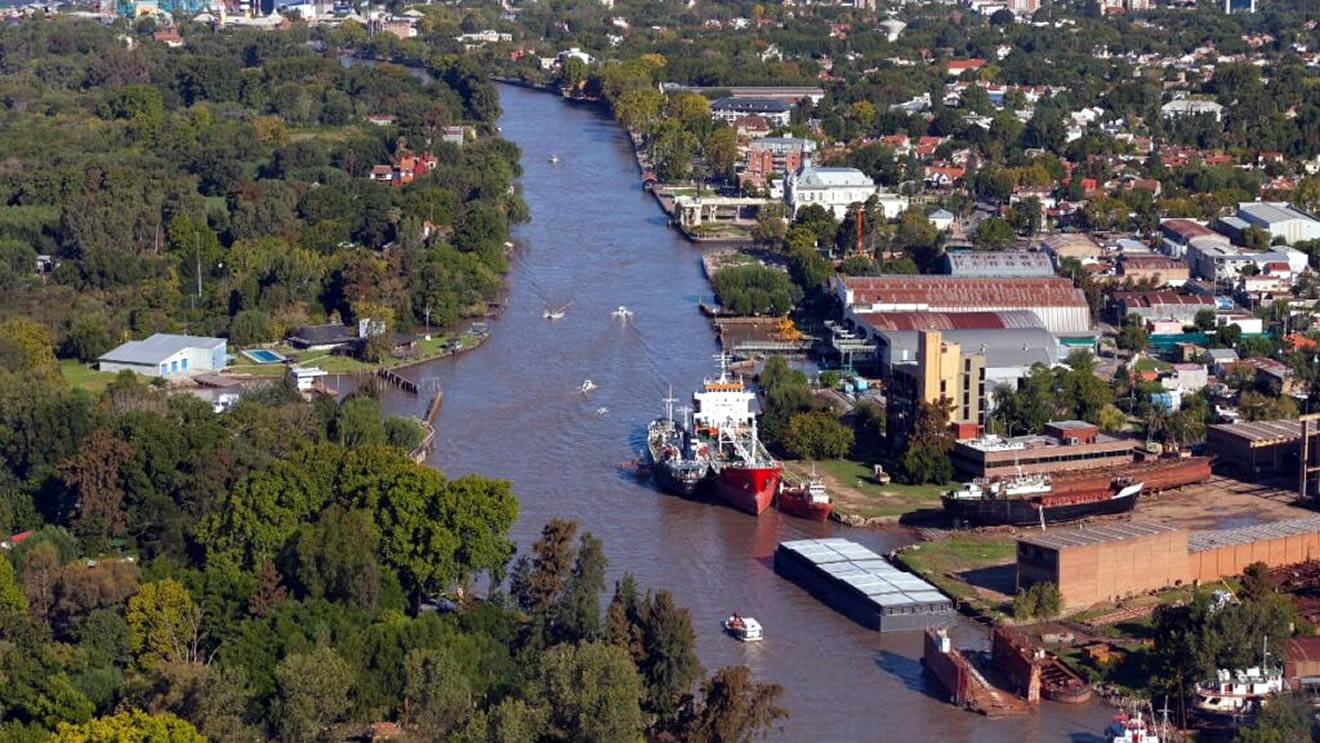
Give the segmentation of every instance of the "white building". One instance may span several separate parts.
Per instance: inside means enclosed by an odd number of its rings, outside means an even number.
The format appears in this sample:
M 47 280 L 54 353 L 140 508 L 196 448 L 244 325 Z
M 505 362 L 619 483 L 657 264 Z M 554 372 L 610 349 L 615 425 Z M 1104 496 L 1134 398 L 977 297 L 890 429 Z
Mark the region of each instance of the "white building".
M 146 376 L 163 377 L 195 372 L 221 370 L 226 366 L 226 341 L 222 338 L 192 336 L 157 333 L 144 340 L 127 342 L 101 356 L 98 361 L 99 370 L 107 372 L 117 372 L 127 370 Z
M 805 206 L 817 204 L 829 211 L 835 219 L 842 219 L 847 216 L 849 208 L 853 203 L 863 203 L 879 192 L 878 186 L 859 169 L 845 167 L 806 167 L 789 175 L 785 184 L 785 197 L 794 215 Z M 899 213 L 906 208 L 906 200 L 891 194 L 884 194 L 888 198 L 901 200 L 901 204 L 894 202 L 885 207 L 885 218 L 891 218 L 896 215 L 888 213 L 892 209 Z
M 1222 120 L 1223 106 L 1213 101 L 1181 98 L 1169 102 L 1160 107 L 1162 116 L 1167 119 L 1171 119 L 1208 114 L 1213 116 L 1217 122 Z
M 1284 202 L 1245 202 L 1238 205 L 1237 218 L 1247 226 L 1255 226 L 1270 233 L 1271 239 L 1282 238 L 1289 245 L 1306 240 L 1320 239 L 1320 221 Z

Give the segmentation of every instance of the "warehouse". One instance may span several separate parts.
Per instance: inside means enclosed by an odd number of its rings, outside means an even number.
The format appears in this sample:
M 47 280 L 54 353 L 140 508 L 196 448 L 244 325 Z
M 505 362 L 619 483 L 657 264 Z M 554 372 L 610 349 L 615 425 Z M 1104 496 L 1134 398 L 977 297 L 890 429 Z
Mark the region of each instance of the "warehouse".
M 1190 581 L 1188 557 L 1188 536 L 1185 531 L 1159 524 L 1135 522 L 1118 522 L 1072 529 L 1056 529 L 1019 538 L 1017 546 L 1017 588 L 1025 589 L 1038 582 L 1052 582 L 1058 587 L 1064 609 L 1075 609 L 1101 602 L 1113 602 L 1126 597 Z
M 1188 538 L 1190 577 L 1203 582 L 1217 580 L 1222 577 L 1241 574 L 1247 566 L 1255 562 L 1262 562 L 1271 567 L 1295 564 L 1320 558 L 1320 515 L 1229 529 L 1193 533 Z
M 224 369 L 227 362 L 226 339 L 220 338 L 157 333 L 144 340 L 126 342 L 98 358 L 98 368 L 105 372 L 117 372 L 127 370 L 146 376 L 163 377 Z
M 1274 473 L 1297 473 L 1301 425 L 1298 420 L 1271 420 L 1210 425 L 1206 431 L 1206 442 L 1210 452 L 1216 459 L 1220 467 L 1237 469 L 1241 475 L 1256 475 Z
M 1053 264 L 1049 255 L 1042 252 L 1024 251 L 956 251 L 946 253 L 943 260 L 944 273 L 954 276 L 973 277 L 1050 277 L 1055 275 Z
M 1028 310 L 1036 314 L 1050 333 L 1085 334 L 1091 327 L 1090 310 L 1084 294 L 1069 279 L 1060 277 L 1012 278 L 1003 277 L 981 278 L 949 276 L 888 275 L 873 277 L 836 276 L 832 281 L 835 293 L 849 319 L 868 313 L 901 312 L 995 312 Z

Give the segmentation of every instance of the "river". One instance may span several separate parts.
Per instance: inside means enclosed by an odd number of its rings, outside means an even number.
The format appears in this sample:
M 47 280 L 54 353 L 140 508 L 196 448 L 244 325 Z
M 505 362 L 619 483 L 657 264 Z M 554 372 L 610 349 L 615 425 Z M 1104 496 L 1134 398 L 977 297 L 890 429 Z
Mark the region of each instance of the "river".
M 491 323 L 492 338 L 472 352 L 406 371 L 425 388 L 437 378 L 446 392 L 431 464 L 452 475 L 475 472 L 511 480 L 522 504 L 513 536 L 524 549 L 551 517 L 568 517 L 604 541 L 612 581 L 627 570 L 646 588 L 667 589 L 692 613 L 700 658 L 708 671 L 729 664 L 747 664 L 758 680 L 781 683 L 791 717 L 773 741 L 1098 741 L 1110 713 L 1096 702 L 1079 708 L 1047 703 L 1030 717 L 991 721 L 947 704 L 922 678 L 920 633 L 878 634 L 855 624 L 773 573 L 770 557 L 780 539 L 841 535 L 882 552 L 912 539 L 904 532 L 857 530 L 790 519 L 771 509 L 759 520 L 731 509 L 663 495 L 621 467 L 642 447 L 645 424 L 659 413 L 669 384 L 681 400 L 715 369 L 716 342 L 697 302 L 710 293 L 699 264 L 700 251 L 667 228 L 665 215 L 641 187 L 626 135 L 595 108 L 567 104 L 553 95 L 501 85 L 503 135 L 523 148 L 525 173 L 519 184 L 534 221 L 517 228 L 506 312 Z M 745 646 L 721 634 L 719 623 L 733 609 L 757 618 L 766 626 L 766 641 Z M 417 414 L 426 402 L 400 393 L 387 396 L 391 412 Z M 984 631 L 961 621 L 954 632 L 958 644 L 985 647 Z M 571 302 L 564 319 L 544 320 L 545 307 Z M 610 317 L 620 303 L 636 313 L 629 322 Z M 600 386 L 587 395 L 577 389 L 588 377 Z

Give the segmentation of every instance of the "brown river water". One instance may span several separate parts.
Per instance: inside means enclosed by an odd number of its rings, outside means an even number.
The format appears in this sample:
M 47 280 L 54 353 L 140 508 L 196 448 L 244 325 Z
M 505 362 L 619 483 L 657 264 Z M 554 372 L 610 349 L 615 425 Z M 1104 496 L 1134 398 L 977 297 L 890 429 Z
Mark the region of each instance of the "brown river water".
M 714 369 L 717 344 L 697 305 L 710 291 L 699 264 L 700 250 L 666 227 L 666 216 L 643 190 L 626 135 L 597 109 L 565 103 L 554 95 L 501 85 L 503 135 L 523 148 L 525 173 L 519 186 L 534 219 L 516 230 L 507 308 L 490 326 L 492 337 L 479 349 L 403 372 L 428 390 L 437 379 L 446 393 L 430 464 L 452 475 L 475 472 L 511 480 L 522 504 L 513 536 L 525 549 L 550 517 L 569 517 L 604 540 L 612 581 L 628 570 L 646 587 L 667 589 L 692 612 L 700 658 L 707 669 L 746 663 L 759 680 L 782 683 L 791 717 L 771 741 L 1061 741 L 1097 743 L 1112 712 L 1096 702 L 1078 708 L 1048 702 L 1026 718 L 989 720 L 946 704 L 940 691 L 922 678 L 920 633 L 876 634 L 848 620 L 772 572 L 771 556 L 779 540 L 842 535 L 882 553 L 913 538 L 903 530 L 858 530 L 791 519 L 772 510 L 757 519 L 725 507 L 665 496 L 621 467 L 642 447 L 646 423 L 660 413 L 669 384 L 682 400 Z M 733 610 L 755 617 L 767 628 L 764 642 L 745 646 L 721 634 L 719 622 Z M 420 414 L 427 400 L 394 391 L 386 396 L 390 412 Z M 961 620 L 953 632 L 960 647 L 986 647 L 985 631 Z M 564 319 L 544 320 L 546 306 L 571 302 Z M 631 321 L 616 320 L 609 313 L 621 303 L 635 311 Z M 589 377 L 599 387 L 586 395 L 577 389 Z

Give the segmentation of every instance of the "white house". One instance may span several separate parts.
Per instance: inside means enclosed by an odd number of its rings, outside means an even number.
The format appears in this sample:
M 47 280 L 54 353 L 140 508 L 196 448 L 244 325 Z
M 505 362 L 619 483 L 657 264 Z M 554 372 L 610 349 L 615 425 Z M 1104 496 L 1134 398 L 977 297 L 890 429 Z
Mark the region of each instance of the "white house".
M 1222 119 L 1223 106 L 1215 101 L 1180 98 L 1169 102 L 1161 106 L 1161 113 L 1164 118 L 1170 119 L 1207 114 L 1212 115 L 1217 122 Z
M 1289 245 L 1306 240 L 1320 239 L 1320 221 L 1284 202 L 1247 202 L 1238 204 L 1237 218 L 1247 225 L 1258 227 L 1270 233 L 1271 239 L 1281 238 Z
M 129 370 L 146 376 L 165 377 L 194 372 L 220 370 L 225 367 L 227 354 L 226 341 L 222 338 L 192 336 L 157 333 L 144 340 L 127 342 L 99 357 L 98 366 L 101 371 L 114 372 Z
M 927 215 L 928 220 L 932 223 L 938 231 L 950 230 L 954 224 L 955 216 L 950 212 L 943 209 L 939 209 Z
M 829 211 L 836 220 L 847 216 L 850 204 L 863 203 L 879 190 L 876 184 L 859 169 L 845 167 L 805 167 L 786 178 L 785 195 L 793 214 L 808 205 L 817 204 Z M 894 216 L 886 213 L 886 217 Z

